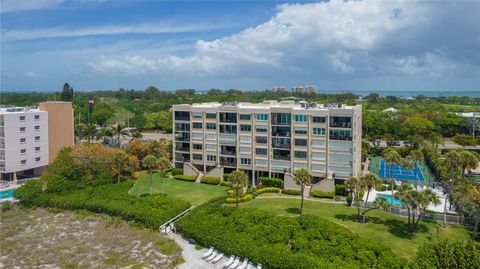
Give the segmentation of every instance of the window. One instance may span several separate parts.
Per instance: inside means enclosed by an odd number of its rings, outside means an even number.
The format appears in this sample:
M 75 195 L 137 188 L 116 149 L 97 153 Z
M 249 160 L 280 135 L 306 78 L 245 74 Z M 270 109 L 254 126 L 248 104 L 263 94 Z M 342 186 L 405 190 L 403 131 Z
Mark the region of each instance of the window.
M 251 154 L 251 147 L 241 147 L 243 146 L 239 147 L 239 153 L 244 154 Z
M 40 115 L 34 115 L 34 119 L 37 120 L 41 119 L 40 118 Z
M 202 144 L 193 144 L 193 149 L 198 150 L 202 150 L 203 147 Z
M 38 152 L 40 151 L 40 147 L 35 147 L 35 151 Z
M 251 115 L 249 114 L 240 114 L 240 120 L 251 120 Z
M 295 151 L 295 156 L 296 158 L 300 158 L 304 159 L 307 158 L 307 152 L 305 151 Z
M 35 136 L 35 141 L 40 141 L 40 136 Z
M 251 159 L 249 158 L 241 158 L 241 164 L 244 165 L 251 165 Z
M 206 129 L 209 130 L 216 130 L 216 123 L 206 123 Z
M 256 148 L 256 154 L 259 155 L 267 155 L 267 149 L 265 148 Z
M 256 159 L 255 162 L 256 166 L 265 167 L 267 167 L 267 160 Z
M 307 134 L 307 127 L 295 127 L 295 134 Z
M 201 157 L 204 157 L 200 154 L 193 154 L 193 159 L 196 160 L 202 160 L 203 158 Z
M 313 128 L 313 135 L 320 136 L 325 136 L 325 128 Z
M 20 131 L 21 133 L 25 133 L 26 131 L 26 127 L 20 127 Z
M 186 111 L 175 111 L 174 114 L 174 118 L 175 120 L 188 121 L 190 120 L 190 112 Z
M 206 118 L 209 119 L 216 119 L 216 113 L 206 113 Z
M 326 160 L 326 153 L 320 152 L 312 152 L 312 160 Z
M 308 118 L 308 116 L 306 115 L 295 115 L 295 121 L 298 122 L 307 122 Z
M 225 112 L 221 112 L 220 115 L 220 122 L 232 123 L 236 123 L 237 121 L 237 113 Z
M 295 139 L 295 146 L 307 146 L 307 139 Z
M 19 119 L 21 121 L 25 121 L 25 116 L 20 116 Z
M 36 157 L 35 160 L 36 162 L 40 162 L 41 158 L 42 157 Z
M 194 122 L 193 124 L 193 128 L 196 129 L 202 129 L 202 123 Z
M 21 165 L 26 165 L 27 161 L 25 160 L 21 160 L 20 164 L 21 162 Z
M 326 119 L 326 117 L 315 117 L 315 115 L 312 119 L 313 122 L 316 123 L 325 123 Z
M 271 116 L 271 124 L 276 125 L 290 125 L 291 123 L 291 114 L 289 113 L 272 113 Z
M 26 154 L 27 149 L 26 151 L 26 149 L 21 149 L 20 152 L 20 154 Z
M 33 128 L 37 131 L 40 130 L 40 126 L 36 126 Z
M 195 118 L 202 118 L 202 113 L 200 112 L 192 112 L 192 117 Z
M 267 121 L 268 119 L 268 114 L 256 114 L 256 120 L 261 121 Z
M 326 166 L 322 164 L 312 164 L 311 169 L 314 172 L 325 172 L 325 168 Z
M 352 139 L 352 135 L 351 131 L 347 130 L 330 130 L 330 133 L 329 138 L 333 140 L 346 140 L 351 141 Z
M 203 138 L 203 134 L 201 133 L 197 133 L 193 132 L 192 135 L 192 140 L 202 140 Z
M 256 127 L 256 132 L 260 132 L 264 133 L 268 131 L 268 126 L 264 125 L 258 125 L 254 126 Z
M 322 140 L 312 140 L 312 147 L 317 148 L 325 148 L 326 146 L 326 141 Z
M 335 116 L 331 117 L 330 118 L 330 127 L 338 127 L 347 128 L 351 128 L 351 117 Z
M 252 141 L 251 136 L 240 135 L 239 139 L 241 143 L 251 143 Z
M 216 141 L 217 137 L 216 139 L 216 134 L 206 134 L 206 140 L 211 141 Z
M 26 143 L 26 138 L 20 138 L 20 143 Z
M 207 161 L 210 162 L 216 162 L 216 156 L 214 155 L 207 155 Z
M 235 125 L 225 125 L 221 124 L 219 127 L 220 130 L 218 131 L 222 134 L 236 134 L 237 132 L 237 126 Z
M 206 147 L 206 151 L 211 151 L 209 152 L 216 151 L 217 151 L 217 145 L 213 144 L 206 144 L 205 147 Z
M 256 136 L 256 143 L 265 144 L 267 144 L 267 137 L 261 136 Z
M 242 124 L 241 126 L 240 124 L 240 130 L 246 132 L 250 132 L 251 130 L 251 125 L 246 125 Z

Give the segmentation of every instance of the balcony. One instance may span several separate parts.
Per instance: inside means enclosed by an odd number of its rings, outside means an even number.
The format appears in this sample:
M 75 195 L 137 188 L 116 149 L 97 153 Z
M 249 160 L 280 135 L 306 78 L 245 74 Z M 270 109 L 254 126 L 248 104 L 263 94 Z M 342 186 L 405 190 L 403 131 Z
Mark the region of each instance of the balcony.
M 236 159 L 237 158 L 229 157 L 220 157 L 220 165 L 227 166 L 236 167 L 237 164 Z
M 233 125 L 220 125 L 219 128 L 219 133 L 222 134 L 237 134 L 237 126 Z
M 222 112 L 224 113 L 220 113 L 219 121 L 223 123 L 236 123 L 237 121 L 237 113 L 232 113 Z
M 273 152 L 273 159 L 278 160 L 290 161 L 291 159 L 290 151 L 288 150 L 280 150 L 274 149 Z
M 286 149 L 290 149 L 291 147 L 291 139 L 289 138 L 272 138 L 272 147 L 275 148 Z
M 348 141 L 352 141 L 352 135 L 351 131 L 343 130 L 330 130 L 329 137 L 330 140 L 337 140 Z
M 347 128 L 351 128 L 351 117 L 337 117 L 333 116 L 335 117 L 330 117 L 330 127 Z
M 174 120 L 177 121 L 190 121 L 190 112 L 186 111 L 175 111 L 174 116 Z
M 175 123 L 175 131 L 189 132 L 190 130 L 190 124 L 179 123 Z
M 236 148 L 235 146 L 221 146 L 221 155 L 223 155 L 236 156 L 237 153 Z
M 274 125 L 291 125 L 291 114 L 289 113 L 272 113 L 271 116 L 271 124 Z
M 291 135 L 291 127 L 283 126 L 272 126 L 272 136 L 281 137 L 290 137 Z
M 175 155 L 175 161 L 180 162 L 190 162 L 190 156 L 185 154 L 183 155 Z
M 178 141 L 190 141 L 190 135 L 189 133 L 185 133 L 175 132 L 175 140 Z

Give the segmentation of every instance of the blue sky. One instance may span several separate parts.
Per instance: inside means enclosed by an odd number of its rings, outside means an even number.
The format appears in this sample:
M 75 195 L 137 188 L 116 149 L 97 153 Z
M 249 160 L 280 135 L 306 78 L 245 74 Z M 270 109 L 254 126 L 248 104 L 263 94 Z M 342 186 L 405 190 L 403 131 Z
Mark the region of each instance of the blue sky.
M 240 1 L 136 1 L 1 0 L 1 91 L 59 91 L 66 80 L 78 90 L 117 89 L 121 87 L 143 89 L 152 85 L 164 90 L 187 88 L 202 90 L 211 88 L 257 90 L 281 85 L 289 88 L 296 85 L 315 84 L 321 90 L 375 90 L 480 91 L 480 1 L 466 1 L 335 1 L 319 2 Z

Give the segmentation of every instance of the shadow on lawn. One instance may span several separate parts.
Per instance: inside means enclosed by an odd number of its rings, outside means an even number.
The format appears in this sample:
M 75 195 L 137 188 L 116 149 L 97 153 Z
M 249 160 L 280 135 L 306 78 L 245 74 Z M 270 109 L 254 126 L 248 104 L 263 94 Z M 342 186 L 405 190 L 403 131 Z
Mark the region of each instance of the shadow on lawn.
M 297 214 L 297 215 L 301 213 L 300 210 L 300 208 L 288 208 L 284 210 L 286 211 L 286 212 L 290 214 Z
M 378 217 L 370 216 L 367 215 L 367 222 L 366 224 L 370 223 L 383 225 L 387 227 L 389 232 L 393 235 L 405 239 L 414 239 L 416 235 L 409 234 L 407 230 L 408 229 L 407 224 L 407 220 L 403 221 L 396 219 L 382 219 Z M 334 217 L 339 220 L 355 222 L 361 224 L 357 220 L 357 214 L 352 214 L 348 215 L 344 214 L 336 214 Z M 422 223 L 419 223 L 417 229 L 417 233 L 425 233 L 429 231 L 426 225 Z

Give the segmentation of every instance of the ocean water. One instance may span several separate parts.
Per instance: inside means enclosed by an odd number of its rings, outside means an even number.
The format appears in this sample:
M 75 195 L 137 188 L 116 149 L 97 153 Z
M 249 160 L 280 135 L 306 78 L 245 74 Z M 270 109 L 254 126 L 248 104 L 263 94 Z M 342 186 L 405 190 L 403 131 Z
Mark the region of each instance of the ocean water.
M 480 98 L 480 91 L 348 91 L 326 90 L 319 90 L 319 93 L 345 93 L 350 92 L 358 95 L 365 96 L 369 95 L 370 93 L 374 92 L 378 93 L 381 97 L 390 96 L 405 97 L 414 97 L 419 95 L 423 95 L 429 97 L 437 97 L 460 96 L 466 96 L 472 98 Z

